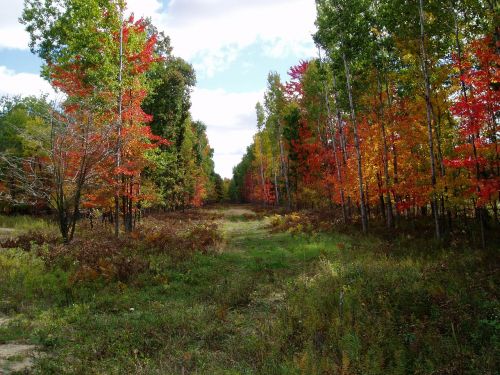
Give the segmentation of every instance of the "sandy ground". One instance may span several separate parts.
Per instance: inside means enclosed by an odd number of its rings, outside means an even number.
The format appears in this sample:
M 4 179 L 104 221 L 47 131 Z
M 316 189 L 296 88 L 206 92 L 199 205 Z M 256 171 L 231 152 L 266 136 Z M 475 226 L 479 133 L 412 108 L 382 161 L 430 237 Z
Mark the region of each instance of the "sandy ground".
M 36 347 L 34 345 L 30 345 L 18 343 L 8 343 L 0 345 L 0 374 L 4 375 L 13 372 L 22 372 L 28 370 L 32 365 L 32 359 L 31 357 L 34 352 Z M 8 324 L 10 320 L 9 318 L 0 316 L 0 326 Z

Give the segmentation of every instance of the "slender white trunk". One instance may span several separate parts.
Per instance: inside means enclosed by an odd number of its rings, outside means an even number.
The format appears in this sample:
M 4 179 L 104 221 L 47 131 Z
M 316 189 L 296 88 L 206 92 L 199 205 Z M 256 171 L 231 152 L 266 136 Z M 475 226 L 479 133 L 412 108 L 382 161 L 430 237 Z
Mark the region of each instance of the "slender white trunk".
M 123 11 L 121 11 L 120 23 L 119 58 L 119 70 L 118 81 L 119 85 L 118 106 L 118 113 L 117 130 L 116 161 L 116 168 L 119 169 L 121 165 L 121 158 L 122 146 L 121 144 L 123 119 L 122 118 L 122 111 L 123 101 L 122 96 L 123 62 Z M 115 224 L 115 236 L 119 236 L 119 226 L 120 206 L 119 202 L 120 194 L 120 187 L 121 183 L 120 179 L 121 175 L 117 173 L 116 180 L 115 195 L 114 199 L 115 219 L 114 226 Z
M 363 232 L 367 232 L 368 227 L 368 223 L 366 209 L 364 199 L 363 175 L 362 170 L 362 158 L 360 148 L 359 135 L 358 133 L 356 117 L 353 99 L 349 63 L 344 52 L 343 58 L 347 83 L 347 88 L 348 92 L 351 115 L 351 120 L 353 127 L 355 148 L 356 150 L 358 173 L 359 186 L 360 204 L 361 216 L 362 228 Z
M 432 112 L 431 95 L 430 80 L 428 72 L 427 59 L 427 52 L 425 46 L 425 36 L 424 19 L 423 0 L 419 0 L 420 30 L 420 41 L 422 57 L 422 68 L 424 79 L 425 92 L 426 110 L 427 119 L 428 137 L 429 150 L 431 167 L 431 179 L 433 190 L 436 185 L 436 171 L 434 151 L 432 123 Z M 440 236 L 439 217 L 437 199 L 435 192 L 433 192 L 432 202 L 431 203 L 435 225 L 435 235 L 438 240 Z
M 280 153 L 282 172 L 282 174 L 285 180 L 285 187 L 287 195 L 287 209 L 290 210 L 291 208 L 291 200 L 289 183 L 288 174 L 288 169 L 284 153 L 284 148 L 283 141 L 281 133 L 281 126 L 280 129 L 280 134 L 279 139 Z
M 334 124 L 332 123 L 330 103 L 329 101 L 328 92 L 326 81 L 324 81 L 324 89 L 325 103 L 327 111 L 327 118 L 328 128 L 331 135 L 332 141 L 332 148 L 334 156 L 335 165 L 336 169 L 337 179 L 339 183 L 339 192 L 341 200 L 341 204 L 343 219 L 344 223 L 347 223 L 347 214 L 345 204 L 345 200 L 343 187 L 342 180 L 341 168 L 337 153 L 336 136 L 336 130 Z M 336 98 L 336 93 L 335 94 L 334 99 L 337 112 L 337 120 L 340 129 L 341 123 L 341 119 L 340 112 Z M 335 92 L 336 92 L 335 76 L 333 73 L 333 88 Z M 320 63 L 322 62 L 321 57 L 321 51 L 319 50 Z
M 267 191 L 265 185 L 264 169 L 263 162 L 263 155 L 262 136 L 262 132 L 260 132 L 259 147 L 260 145 L 260 173 L 262 188 L 263 195 L 265 203 L 266 205 L 268 202 L 268 196 Z
M 381 134 L 383 142 L 383 153 L 384 175 L 385 179 L 386 199 L 386 222 L 388 229 L 392 228 L 394 224 L 393 215 L 392 204 L 389 187 L 390 187 L 390 179 L 388 166 L 389 162 L 389 155 L 385 125 L 384 106 L 382 95 L 382 86 L 379 77 L 378 80 L 378 86 L 380 106 L 381 128 Z

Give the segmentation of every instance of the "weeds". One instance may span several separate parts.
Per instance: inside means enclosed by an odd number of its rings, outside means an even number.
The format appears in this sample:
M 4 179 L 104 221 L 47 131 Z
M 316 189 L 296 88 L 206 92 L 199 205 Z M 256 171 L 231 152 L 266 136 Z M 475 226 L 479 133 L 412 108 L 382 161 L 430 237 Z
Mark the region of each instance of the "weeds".
M 189 259 L 194 254 L 199 252 L 205 254 L 215 251 L 217 246 L 223 239 L 216 222 L 202 222 L 196 221 L 175 225 L 155 224 L 141 227 L 139 231 L 135 233 L 136 244 L 145 249 L 147 253 L 161 253 L 169 255 L 173 261 L 180 261 Z
M 16 317 L 11 324 L 0 328 L 0 340 L 22 340 L 39 346 L 44 355 L 36 360 L 34 373 L 53 374 L 303 374 L 494 374 L 499 365 L 498 254 L 494 251 L 451 250 L 438 246 L 422 247 L 420 241 L 400 238 L 388 239 L 318 230 L 311 213 L 281 216 L 272 235 L 264 227 L 274 218 L 261 222 L 257 217 L 234 221 L 231 216 L 242 215 L 241 209 L 232 209 L 223 220 L 218 212 L 189 213 L 189 220 L 181 221 L 178 214 L 159 214 L 145 220 L 130 237 L 115 238 L 104 228 L 98 233 L 86 230 L 70 245 L 34 245 L 27 251 L 16 249 L 0 251 L 0 313 Z M 315 226 L 311 236 L 304 230 L 289 229 L 305 223 Z M 220 252 L 221 241 L 228 242 L 227 252 Z M 221 225 L 227 238 L 220 236 Z
M 33 246 L 47 244 L 56 245 L 59 241 L 58 236 L 54 232 L 48 231 L 41 231 L 31 230 L 14 237 L 12 237 L 4 240 L 0 240 L 0 248 L 20 248 L 26 251 L 30 251 Z
M 452 374 L 459 373 L 486 374 L 499 365 L 498 314 L 498 291 L 480 280 L 485 277 L 495 284 L 495 266 L 489 263 L 487 254 L 455 254 L 439 255 L 428 261 L 420 261 L 374 256 L 370 250 L 369 257 L 348 253 L 340 266 L 324 260 L 313 275 L 300 278 L 290 286 L 286 305 L 281 312 L 280 324 L 276 326 L 275 335 L 281 338 L 278 351 L 287 354 L 279 360 L 292 361 L 304 374 L 332 373 L 397 374 L 419 373 L 424 374 Z
M 0 215 L 0 228 L 5 228 L 14 229 L 20 231 L 41 231 L 54 230 L 54 225 L 49 221 L 45 219 L 39 218 L 34 218 L 31 216 L 12 216 Z
M 327 232 L 332 231 L 334 227 L 334 223 L 326 218 L 325 217 L 303 212 L 299 213 L 295 212 L 290 214 L 275 214 L 270 217 L 270 227 L 273 232 L 287 232 L 293 235 L 301 234 L 312 235 L 322 232 Z

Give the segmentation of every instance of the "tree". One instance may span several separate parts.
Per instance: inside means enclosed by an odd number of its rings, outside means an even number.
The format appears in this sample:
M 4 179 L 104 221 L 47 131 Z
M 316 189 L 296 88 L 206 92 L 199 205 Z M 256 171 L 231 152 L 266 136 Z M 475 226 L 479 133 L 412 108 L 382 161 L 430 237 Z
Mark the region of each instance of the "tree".
M 125 4 L 119 1 L 48 0 L 43 4 L 35 0 L 27 0 L 22 19 L 31 37 L 30 48 L 45 61 L 44 74 L 51 84 L 67 95 L 63 113 L 67 116 L 77 114 L 79 126 L 66 127 L 82 134 L 80 142 L 84 145 L 89 141 L 88 136 L 92 134 L 92 142 L 98 139 L 107 144 L 105 152 L 114 151 L 114 160 L 105 157 L 105 163 L 99 170 L 104 190 L 111 188 L 115 207 L 115 234 L 118 236 L 120 209 L 123 216 L 125 231 L 131 231 L 133 226 L 133 212 L 140 200 L 141 173 L 147 164 L 144 151 L 166 143 L 162 137 L 155 136 L 145 124 L 152 120 L 142 109 L 141 105 L 148 92 L 147 71 L 159 58 L 155 55 L 156 35 L 147 32 L 148 23 L 143 20 L 135 21 L 133 15 L 124 21 L 122 14 Z M 88 158 L 85 147 L 74 161 L 80 174 L 76 177 L 79 184 L 73 204 L 77 213 L 81 198 L 81 191 L 85 190 Z M 68 240 L 72 239 L 73 226 Z M 101 196 L 107 195 L 102 191 Z
M 362 65 L 366 57 L 363 53 L 368 40 L 369 23 L 367 19 L 369 12 L 368 2 L 364 0 L 349 1 L 343 0 L 325 1 L 317 0 L 318 15 L 317 22 L 319 29 L 315 37 L 317 43 L 330 52 L 332 59 L 340 58 L 343 62 L 350 117 L 350 122 L 353 128 L 354 142 L 357 161 L 360 212 L 363 231 L 367 232 L 368 220 L 365 204 L 365 198 L 363 184 L 362 156 L 360 150 L 360 143 L 356 113 L 352 75 L 353 62 L 358 66 Z
M 284 180 L 287 200 L 287 208 L 291 210 L 291 195 L 288 172 L 288 168 L 283 140 L 283 121 L 282 117 L 285 101 L 284 90 L 278 73 L 270 73 L 268 76 L 268 87 L 265 96 L 264 106 L 267 113 L 267 122 L 266 126 L 269 128 L 270 132 L 276 141 L 277 147 L 279 151 L 279 162 L 275 164 L 274 168 L 275 186 L 277 187 L 277 164 L 279 165 L 280 173 Z M 272 154 L 276 154 L 274 150 Z
M 493 88 L 500 78 L 500 59 L 495 50 L 491 38 L 484 38 L 471 44 L 471 52 L 467 52 L 465 56 L 455 55 L 455 67 L 460 73 L 460 94 L 451 108 L 452 113 L 460 119 L 459 138 L 460 144 L 455 147 L 453 158 L 445 160 L 449 167 L 464 171 L 469 174 L 469 188 L 464 191 L 467 197 L 472 198 L 479 211 L 482 245 L 485 246 L 484 223 L 485 219 L 484 206 L 489 203 L 498 200 L 498 194 L 500 190 L 500 162 L 498 143 L 498 135 L 496 114 L 500 111 L 500 93 Z
M 110 151 L 107 147 L 108 141 L 100 118 L 86 109 L 66 104 L 63 110 L 51 109 L 49 113 L 35 112 L 31 116 L 27 113 L 34 125 L 34 129 L 19 129 L 16 133 L 23 142 L 36 148 L 21 155 L 7 152 L 2 154 L 2 159 L 6 166 L 6 173 L 10 186 L 10 193 L 3 195 L 3 199 L 19 203 L 36 204 L 41 201 L 54 207 L 57 213 L 59 228 L 64 242 L 70 242 L 73 238 L 83 195 L 88 192 L 90 185 L 97 184 L 97 171 L 110 155 Z M 79 75 L 76 71 L 64 77 L 65 82 L 72 82 Z
M 270 73 L 265 98 L 265 121 L 258 115 L 258 130 L 253 144 L 235 170 L 232 185 L 244 200 L 263 200 L 255 191 L 263 191 L 262 169 L 266 173 L 266 159 L 274 172 L 275 197 L 284 192 L 285 199 L 276 201 L 287 206 L 333 208 L 339 205 L 345 222 L 351 217 L 353 207 L 357 206 L 365 231 L 368 219 L 382 218 L 391 231 L 407 219 L 415 226 L 417 219 L 430 224 L 436 237 L 448 237 L 458 224 L 470 229 L 470 217 L 477 218 L 483 244 L 493 215 L 498 225 L 498 177 L 499 173 L 498 136 L 498 31 L 492 2 L 475 0 L 451 0 L 444 2 L 417 0 L 387 0 L 375 1 L 317 0 L 317 32 L 314 37 L 316 44 L 327 53 L 325 58 L 298 63 L 290 69 L 288 82 L 282 84 L 277 74 Z M 270 151 L 267 158 L 260 147 L 268 142 Z

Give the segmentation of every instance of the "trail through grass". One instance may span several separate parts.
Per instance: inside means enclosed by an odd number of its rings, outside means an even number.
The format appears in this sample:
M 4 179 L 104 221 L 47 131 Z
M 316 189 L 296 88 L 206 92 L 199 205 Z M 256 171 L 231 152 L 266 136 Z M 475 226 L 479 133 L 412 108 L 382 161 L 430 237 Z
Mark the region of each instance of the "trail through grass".
M 36 362 L 35 370 L 44 373 L 182 373 L 255 373 L 258 365 L 257 353 L 263 358 L 266 354 L 262 336 L 273 322 L 273 314 L 283 299 L 283 285 L 290 276 L 302 272 L 309 260 L 326 251 L 335 251 L 335 239 L 321 240 L 310 242 L 305 239 L 292 238 L 286 234 L 269 235 L 265 220 L 258 220 L 249 208 L 233 207 L 222 210 L 223 218 L 221 222 L 225 240 L 218 255 L 207 256 L 197 255 L 192 260 L 173 265 L 166 256 L 152 258 L 154 274 L 145 274 L 129 285 L 115 284 L 67 286 L 68 276 L 64 271 L 47 273 L 41 263 L 31 255 L 13 250 L 3 255 L 4 266 L 10 268 L 11 275 L 2 277 L 16 278 L 21 282 L 16 285 L 5 283 L 0 288 L 8 299 L 1 301 L 0 309 L 14 318 L 9 327 L 0 327 L 0 343 L 11 341 L 32 343 L 41 346 L 49 354 Z
M 97 281 L 73 284 L 68 269 L 48 269 L 34 254 L 13 250 L 0 250 L 0 313 L 10 316 L 9 324 L 0 326 L 0 344 L 15 343 L 36 345 L 43 354 L 34 359 L 33 373 L 46 374 L 283 374 L 350 373 L 379 374 L 431 373 L 447 369 L 453 374 L 473 362 L 467 373 L 478 373 L 474 369 L 494 368 L 498 349 L 498 309 L 494 258 L 487 254 L 450 253 L 429 248 L 427 254 L 405 255 L 397 243 L 388 243 L 375 238 L 341 234 L 295 235 L 269 232 L 267 219 L 261 220 L 246 206 L 211 209 L 222 216 L 220 222 L 225 240 L 216 253 L 205 255 L 198 254 L 186 261 L 173 262 L 167 254 L 146 255 L 150 268 L 127 283 Z M 471 317 L 471 304 L 476 315 Z

